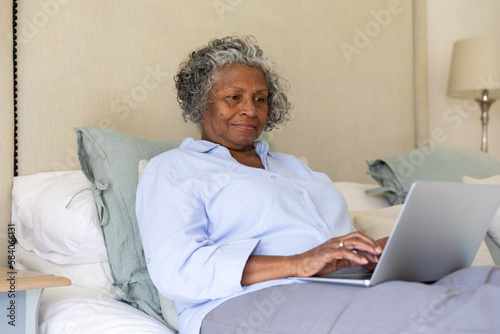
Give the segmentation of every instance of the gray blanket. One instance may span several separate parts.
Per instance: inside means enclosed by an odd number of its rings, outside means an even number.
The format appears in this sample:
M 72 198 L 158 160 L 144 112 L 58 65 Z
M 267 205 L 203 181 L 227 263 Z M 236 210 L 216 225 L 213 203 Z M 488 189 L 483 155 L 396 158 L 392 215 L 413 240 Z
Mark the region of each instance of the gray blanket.
M 319 283 L 295 284 L 268 288 L 235 298 L 224 303 L 207 315 L 202 326 L 201 334 L 214 333 L 313 333 L 317 334 L 330 333 L 441 333 L 500 333 L 500 266 L 495 266 L 462 269 L 430 285 L 419 283 L 395 281 L 381 284 L 371 288 L 356 287 Z

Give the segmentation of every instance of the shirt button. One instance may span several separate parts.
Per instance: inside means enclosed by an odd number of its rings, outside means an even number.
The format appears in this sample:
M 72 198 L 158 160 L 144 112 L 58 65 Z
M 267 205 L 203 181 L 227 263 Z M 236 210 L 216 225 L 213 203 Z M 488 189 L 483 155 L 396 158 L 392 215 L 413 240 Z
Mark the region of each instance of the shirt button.
M 278 177 L 275 175 L 271 175 L 272 180 L 273 179 L 276 179 Z
M 304 191 L 301 189 L 299 189 L 298 192 L 301 196 L 302 195 L 304 194 Z
M 150 258 L 147 258 L 146 261 L 147 264 L 150 264 L 151 260 Z
M 324 228 L 324 224 L 321 223 L 319 224 L 318 225 L 319 228 Z

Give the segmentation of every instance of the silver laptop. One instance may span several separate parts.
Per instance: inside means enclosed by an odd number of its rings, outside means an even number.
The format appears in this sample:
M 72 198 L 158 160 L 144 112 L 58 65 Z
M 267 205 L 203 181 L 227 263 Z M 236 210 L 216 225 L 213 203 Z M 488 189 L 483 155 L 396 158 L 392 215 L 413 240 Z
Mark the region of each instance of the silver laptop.
M 372 286 L 386 281 L 397 280 L 421 282 L 433 282 L 457 270 L 470 266 L 500 205 L 500 186 L 446 182 L 416 182 L 411 187 L 385 248 L 373 273 L 368 272 L 362 268 L 347 269 L 323 276 L 299 278 L 303 280 L 367 286 Z

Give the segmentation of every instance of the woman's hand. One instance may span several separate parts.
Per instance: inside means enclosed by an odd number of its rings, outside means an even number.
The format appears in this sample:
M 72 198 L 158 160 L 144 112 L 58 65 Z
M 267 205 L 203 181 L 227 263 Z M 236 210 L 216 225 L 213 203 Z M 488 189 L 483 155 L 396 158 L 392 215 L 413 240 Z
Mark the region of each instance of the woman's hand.
M 309 276 L 326 274 L 332 272 L 345 268 L 354 267 L 363 265 L 368 268 L 375 266 L 386 242 L 387 238 L 381 239 L 377 242 L 360 232 L 354 232 L 341 237 L 333 238 L 318 246 L 306 252 L 292 256 L 266 256 L 258 255 L 250 256 L 244 268 L 241 283 L 243 285 L 248 285 L 268 280 L 288 277 L 293 276 Z
M 388 237 L 384 237 L 386 238 L 382 238 L 375 241 L 382 249 L 385 249 L 385 246 L 388 240 Z M 372 271 L 375 269 L 377 263 L 373 262 L 371 262 L 366 265 L 364 265 L 365 268 Z M 362 251 L 358 251 L 358 254 L 364 256 L 364 252 Z
M 292 260 L 295 264 L 295 274 L 289 276 L 306 276 L 321 275 L 333 272 L 341 269 L 359 266 L 374 267 L 378 261 L 378 257 L 382 253 L 384 242 L 378 243 L 360 232 L 354 232 L 341 237 L 333 238 L 322 244 L 304 253 L 293 256 Z

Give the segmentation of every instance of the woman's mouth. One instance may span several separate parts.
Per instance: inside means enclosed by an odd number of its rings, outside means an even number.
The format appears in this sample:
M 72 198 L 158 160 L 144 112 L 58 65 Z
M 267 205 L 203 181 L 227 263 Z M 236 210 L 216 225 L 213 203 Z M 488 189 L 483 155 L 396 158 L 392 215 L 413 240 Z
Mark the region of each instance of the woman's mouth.
M 241 130 L 246 131 L 252 131 L 256 129 L 256 126 L 252 124 L 234 124 L 235 127 Z

